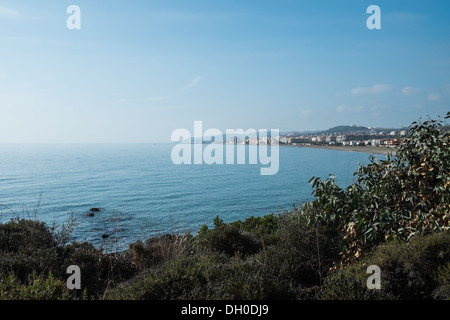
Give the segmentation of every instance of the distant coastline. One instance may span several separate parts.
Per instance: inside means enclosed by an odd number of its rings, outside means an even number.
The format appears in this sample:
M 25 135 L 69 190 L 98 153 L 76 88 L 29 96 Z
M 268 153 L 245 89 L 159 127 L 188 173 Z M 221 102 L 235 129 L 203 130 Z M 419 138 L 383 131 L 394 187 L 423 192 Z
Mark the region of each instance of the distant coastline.
M 352 152 L 358 152 L 372 154 L 384 155 L 388 155 L 395 156 L 397 148 L 393 147 L 366 146 L 347 146 L 325 145 L 305 145 L 279 145 L 281 146 L 303 148 L 308 148 L 321 149 L 341 151 Z

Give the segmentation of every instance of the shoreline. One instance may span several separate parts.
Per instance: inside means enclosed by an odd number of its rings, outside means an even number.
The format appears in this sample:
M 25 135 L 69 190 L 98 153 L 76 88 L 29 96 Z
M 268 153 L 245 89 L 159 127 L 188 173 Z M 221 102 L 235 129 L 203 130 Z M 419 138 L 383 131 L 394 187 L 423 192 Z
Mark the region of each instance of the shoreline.
M 350 152 L 356 152 L 372 154 L 385 155 L 395 156 L 396 154 L 397 148 L 382 147 L 372 146 L 344 146 L 322 145 L 279 145 L 282 146 L 297 148 L 304 148 L 319 149 L 339 151 Z

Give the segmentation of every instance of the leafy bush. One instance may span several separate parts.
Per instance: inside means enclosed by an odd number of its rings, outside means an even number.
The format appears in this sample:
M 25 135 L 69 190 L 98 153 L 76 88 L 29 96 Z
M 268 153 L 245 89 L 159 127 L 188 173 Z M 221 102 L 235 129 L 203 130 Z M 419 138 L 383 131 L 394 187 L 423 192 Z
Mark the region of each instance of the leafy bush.
M 139 241 L 130 245 L 129 251 L 131 251 L 133 263 L 141 270 L 151 267 L 170 259 L 191 252 L 193 249 L 192 238 L 191 234 L 183 234 L 171 235 L 167 234 L 159 237 L 154 237 L 147 240 L 145 242 Z
M 12 274 L 4 278 L 0 278 L 0 300 L 51 300 L 68 299 L 70 295 L 67 289 L 60 280 L 54 278 L 50 271 L 47 277 L 39 276 L 34 272 L 29 276 L 26 284 L 24 284 L 20 281 Z
M 165 262 L 156 268 L 150 269 L 140 276 L 108 292 L 107 299 L 141 300 L 166 299 L 172 300 L 183 299 L 199 299 L 203 300 L 222 299 L 248 300 L 285 298 L 294 296 L 288 287 L 267 272 L 262 265 L 253 260 L 246 261 L 236 257 L 231 257 L 216 252 L 180 258 Z
M 448 230 L 450 225 L 450 147 L 450 132 L 443 129 L 444 120 L 429 120 L 422 123 L 413 123 L 410 127 L 410 137 L 398 148 L 396 157 L 388 156 L 386 160 L 379 160 L 372 156 L 369 164 L 358 168 L 355 182 L 344 190 L 339 187 L 332 176 L 328 179 L 312 178 L 315 200 L 305 204 L 303 210 L 315 210 L 318 214 L 308 222 L 313 225 L 323 225 L 333 227 L 341 233 L 340 238 L 344 239 L 342 266 L 355 261 L 381 243 L 394 239 L 405 241 L 416 235 L 427 234 L 437 231 Z M 445 119 L 450 118 L 449 112 Z
M 230 225 L 238 228 L 242 232 L 248 232 L 261 241 L 263 245 L 268 246 L 277 242 L 278 241 L 278 237 L 279 215 L 269 214 L 261 217 L 255 217 L 251 216 L 243 221 L 240 220 L 229 223 Z
M 445 232 L 424 236 L 418 236 L 407 243 L 395 241 L 384 244 L 375 250 L 373 254 L 329 277 L 322 289 L 320 299 L 337 299 L 341 300 L 348 299 L 404 299 L 408 300 L 415 299 L 449 299 L 450 257 L 450 232 Z M 369 265 L 377 265 L 381 271 L 381 290 L 368 290 L 366 284 L 368 276 L 366 270 Z
M 25 282 L 28 277 L 34 271 L 40 275 L 45 274 L 52 270 L 59 269 L 58 249 L 57 244 L 50 229 L 42 222 L 32 220 L 16 219 L 4 224 L 0 224 L 0 276 L 4 277 L 8 276 L 10 272 L 14 272 L 20 281 Z
M 447 264 L 438 268 L 437 275 L 438 288 L 433 292 L 433 298 L 438 299 L 446 300 L 450 300 L 450 262 L 447 263 Z
M 209 229 L 205 226 L 200 230 L 197 236 L 197 245 L 203 250 L 212 250 L 227 254 L 231 256 L 237 254 L 249 255 L 258 252 L 262 247 L 262 242 L 251 233 L 247 231 L 241 231 L 238 224 L 226 224 L 217 217 L 215 221 L 215 229 Z
M 0 225 L 0 279 L 4 279 L 3 285 L 10 284 L 17 291 L 18 297 L 30 291 L 35 292 L 31 284 L 49 285 L 50 280 L 65 283 L 68 276 L 66 272 L 68 265 L 78 265 L 82 271 L 82 285 L 88 294 L 96 296 L 101 294 L 107 287 L 117 282 L 129 279 L 136 274 L 136 269 L 131 259 L 124 255 L 116 254 L 105 254 L 88 243 L 74 243 L 67 245 L 63 245 L 65 237 L 65 230 L 58 230 L 54 227 L 49 227 L 43 222 L 33 220 L 15 219 Z M 30 277 L 34 278 L 30 285 Z M 50 274 L 49 279 L 44 278 Z
M 64 258 L 63 267 L 64 271 L 71 265 L 76 265 L 81 268 L 82 274 L 81 281 L 83 290 L 84 288 L 89 296 L 99 296 L 109 287 L 113 286 L 117 283 L 129 279 L 137 274 L 137 269 L 130 257 L 126 255 L 117 253 L 112 253 L 106 254 L 89 243 L 79 243 L 75 242 L 64 247 Z
M 326 275 L 328 271 L 339 257 L 339 251 L 335 244 L 325 228 L 317 226 L 313 228 L 304 223 L 304 217 L 295 213 L 287 213 L 280 216 L 279 220 L 278 233 L 279 241 L 258 254 L 257 258 L 265 264 L 273 274 L 277 274 L 283 279 L 293 282 L 304 287 L 317 286 L 321 285 L 322 280 Z

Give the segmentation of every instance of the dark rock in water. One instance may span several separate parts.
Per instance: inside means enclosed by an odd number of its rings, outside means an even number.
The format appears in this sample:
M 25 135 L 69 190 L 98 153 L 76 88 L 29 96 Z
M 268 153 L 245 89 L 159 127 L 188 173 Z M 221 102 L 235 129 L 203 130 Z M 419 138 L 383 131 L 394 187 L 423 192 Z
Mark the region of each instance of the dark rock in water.
M 104 239 L 109 238 L 109 235 L 105 234 L 103 234 L 102 237 Z
M 100 209 L 98 208 L 92 208 L 91 207 L 90 212 L 100 212 Z
M 87 216 L 90 217 L 94 217 L 95 215 L 95 214 L 91 212 L 92 213 L 88 213 Z

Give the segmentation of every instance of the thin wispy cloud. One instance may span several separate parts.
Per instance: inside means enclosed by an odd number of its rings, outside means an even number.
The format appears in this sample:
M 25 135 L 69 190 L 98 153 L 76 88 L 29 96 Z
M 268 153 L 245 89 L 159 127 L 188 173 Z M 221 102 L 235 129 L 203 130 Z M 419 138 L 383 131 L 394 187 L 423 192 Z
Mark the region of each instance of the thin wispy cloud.
M 345 107 L 343 106 L 338 106 L 336 109 L 337 112 L 341 113 L 345 111 Z
M 118 99 L 111 101 L 111 103 L 116 104 L 129 103 L 133 101 L 129 99 L 119 98 L 121 99 Z
M 371 87 L 363 87 L 353 88 L 351 91 L 354 96 L 360 95 L 371 94 L 383 93 L 392 90 L 392 87 L 386 84 L 377 84 Z
M 161 96 L 157 97 L 153 97 L 142 99 L 134 99 L 120 98 L 112 101 L 113 104 L 138 104 L 154 102 L 159 102 L 167 99 L 165 98 L 167 97 Z
M 351 107 L 345 107 L 341 105 L 337 107 L 336 110 L 338 113 L 351 112 L 353 113 L 358 112 L 362 112 L 364 109 L 365 108 L 361 106 Z
M 300 110 L 301 115 L 304 116 L 308 116 L 312 114 L 312 111 L 308 109 L 304 109 Z
M 161 101 L 166 100 L 166 97 L 162 96 L 158 96 L 160 97 L 156 97 L 148 98 L 144 99 L 144 102 L 150 102 Z
M 183 91 L 196 87 L 200 82 L 203 78 L 200 76 L 196 76 L 191 82 L 183 87 L 182 90 Z
M 20 17 L 21 15 L 18 11 L 8 8 L 4 7 L 0 7 L 0 17 Z
M 427 100 L 433 102 L 437 102 L 441 100 L 441 98 L 440 94 L 436 93 L 430 93 L 427 98 Z
M 411 96 L 419 94 L 423 91 L 419 88 L 408 86 L 402 89 L 402 94 L 406 96 Z

